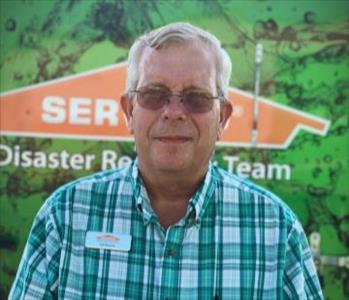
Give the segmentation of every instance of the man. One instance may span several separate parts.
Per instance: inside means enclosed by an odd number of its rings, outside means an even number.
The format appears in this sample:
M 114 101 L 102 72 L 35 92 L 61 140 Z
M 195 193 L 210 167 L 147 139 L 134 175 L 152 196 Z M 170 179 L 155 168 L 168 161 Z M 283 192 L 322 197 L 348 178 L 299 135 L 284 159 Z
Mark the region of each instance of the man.
M 121 104 L 127 118 L 129 130 L 134 135 L 138 158 L 128 167 L 101 173 L 71 183 L 57 190 L 43 206 L 36 217 L 10 296 L 14 299 L 28 298 L 91 299 L 323 299 L 310 250 L 301 225 L 287 206 L 275 196 L 261 188 L 225 172 L 210 163 L 216 140 L 219 139 L 232 111 L 232 107 L 226 97 L 231 69 L 230 60 L 217 39 L 209 33 L 188 24 L 176 23 L 155 30 L 139 38 L 130 50 L 126 93 L 121 97 Z

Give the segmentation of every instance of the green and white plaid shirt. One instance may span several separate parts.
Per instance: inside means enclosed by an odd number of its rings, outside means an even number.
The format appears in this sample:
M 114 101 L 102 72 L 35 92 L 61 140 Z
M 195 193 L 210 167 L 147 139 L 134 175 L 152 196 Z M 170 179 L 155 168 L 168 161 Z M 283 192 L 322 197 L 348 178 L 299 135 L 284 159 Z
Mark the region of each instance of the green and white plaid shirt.
M 319 283 L 306 237 L 299 222 L 287 206 L 275 196 L 261 188 L 215 167 L 211 163 L 204 181 L 190 201 L 186 216 L 177 223 L 164 231 L 151 207 L 149 199 L 138 173 L 137 159 L 132 165 L 123 169 L 104 172 L 73 182 L 57 190 L 46 202 L 36 216 L 9 299 L 18 299 L 201 299 L 323 299 Z M 106 250 L 86 247 L 86 234 L 91 231 L 131 235 L 131 247 L 129 251 Z

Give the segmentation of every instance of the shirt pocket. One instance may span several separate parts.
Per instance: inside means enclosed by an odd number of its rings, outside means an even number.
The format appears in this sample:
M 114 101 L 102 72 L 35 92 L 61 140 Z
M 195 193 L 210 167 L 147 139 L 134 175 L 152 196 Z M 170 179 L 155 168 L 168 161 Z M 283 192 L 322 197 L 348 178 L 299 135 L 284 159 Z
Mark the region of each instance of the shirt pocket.
M 125 298 L 125 292 L 127 280 L 129 252 L 123 251 L 100 249 L 85 248 L 83 274 L 84 285 L 83 287 L 84 291 L 88 291 L 88 294 L 95 295 L 99 298 L 108 299 L 106 298 L 116 299 L 120 297 L 120 299 Z

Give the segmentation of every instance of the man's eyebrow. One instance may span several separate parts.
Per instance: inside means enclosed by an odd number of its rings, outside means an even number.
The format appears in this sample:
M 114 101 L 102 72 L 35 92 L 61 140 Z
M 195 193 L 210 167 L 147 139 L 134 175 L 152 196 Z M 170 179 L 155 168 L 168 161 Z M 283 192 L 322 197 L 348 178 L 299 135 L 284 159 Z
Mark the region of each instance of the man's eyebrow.
M 147 84 L 146 88 L 151 88 L 164 89 L 169 91 L 170 89 L 165 85 L 161 83 L 153 83 L 148 85 Z
M 209 93 L 209 92 L 206 88 L 193 85 L 186 87 L 182 90 L 182 92 L 195 91 L 204 92 Z
M 204 92 L 209 93 L 209 92 L 206 88 L 199 86 L 193 85 L 191 85 L 186 87 L 180 92 L 186 92 L 193 91 Z M 148 88 L 162 89 L 170 92 L 171 91 L 169 87 L 162 83 L 158 83 L 154 82 L 156 83 L 152 83 L 144 87 L 145 88 L 150 89 Z

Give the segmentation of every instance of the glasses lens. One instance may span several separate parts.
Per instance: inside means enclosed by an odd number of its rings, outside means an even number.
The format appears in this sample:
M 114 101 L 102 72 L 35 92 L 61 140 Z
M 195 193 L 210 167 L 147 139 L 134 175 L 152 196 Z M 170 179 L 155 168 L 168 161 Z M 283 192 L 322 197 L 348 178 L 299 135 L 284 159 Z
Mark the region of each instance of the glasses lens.
M 166 91 L 147 89 L 149 90 L 144 90 L 139 92 L 138 95 L 138 103 L 144 108 L 152 110 L 156 110 L 159 109 L 164 106 L 167 102 L 168 97 L 168 93 Z
M 186 110 L 190 113 L 204 113 L 209 111 L 212 109 L 213 103 L 212 97 L 207 93 L 203 92 L 193 91 L 187 91 L 183 96 L 183 104 Z

